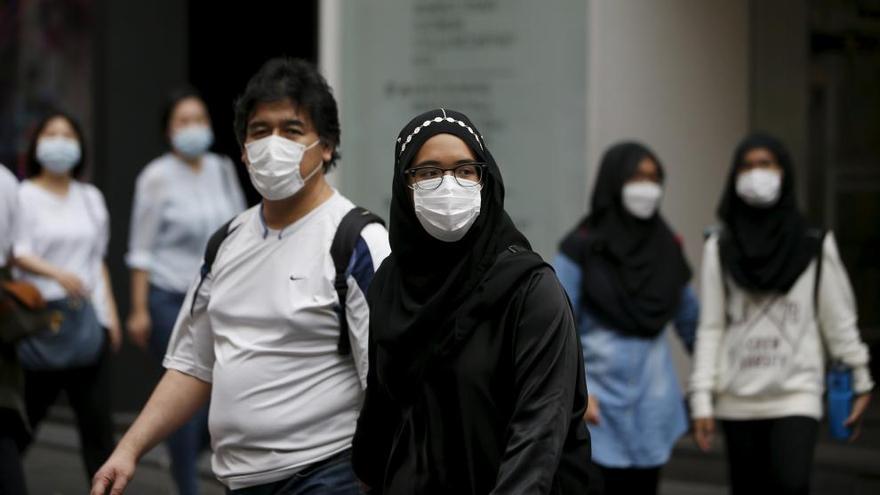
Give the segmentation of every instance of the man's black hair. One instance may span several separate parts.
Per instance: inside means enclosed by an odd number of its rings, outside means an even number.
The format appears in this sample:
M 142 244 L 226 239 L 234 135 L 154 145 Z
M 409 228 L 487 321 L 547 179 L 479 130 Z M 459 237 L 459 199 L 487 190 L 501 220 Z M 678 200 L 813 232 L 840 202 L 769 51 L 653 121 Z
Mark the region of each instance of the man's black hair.
M 234 129 L 239 145 L 243 146 L 246 136 L 248 121 L 258 103 L 274 102 L 289 99 L 299 112 L 303 112 L 308 115 L 321 141 L 333 149 L 331 160 L 324 164 L 324 172 L 330 171 L 340 156 L 338 150 L 340 142 L 340 128 L 337 104 L 329 85 L 313 64 L 304 60 L 284 57 L 269 59 L 249 81 L 244 92 L 236 101 L 234 107 Z

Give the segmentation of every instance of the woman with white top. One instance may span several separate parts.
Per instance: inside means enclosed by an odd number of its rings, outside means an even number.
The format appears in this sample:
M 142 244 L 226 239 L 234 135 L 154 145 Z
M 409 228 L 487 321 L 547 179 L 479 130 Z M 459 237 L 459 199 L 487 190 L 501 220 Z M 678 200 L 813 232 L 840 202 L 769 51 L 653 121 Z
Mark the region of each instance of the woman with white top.
M 725 434 L 732 494 L 808 494 L 813 453 L 823 406 L 825 355 L 850 367 L 855 398 L 846 425 L 852 426 L 855 439 L 874 384 L 868 371 L 869 351 L 860 339 L 853 293 L 832 234 L 810 229 L 797 207 L 792 163 L 784 146 L 773 137 L 757 133 L 744 139 L 737 148 L 718 214 L 724 229 L 708 238 L 704 249 L 702 276 L 702 312 L 698 329 L 691 385 L 691 411 L 697 443 L 704 450 L 709 450 L 717 417 Z
M 128 333 L 134 343 L 150 352 L 161 364 L 176 319 L 187 290 L 198 272 L 208 237 L 225 222 L 245 208 L 244 198 L 233 163 L 229 158 L 208 151 L 214 140 L 206 104 L 196 91 L 188 88 L 171 94 L 162 122 L 172 149 L 148 164 L 139 175 L 136 185 L 127 259 L 131 274 L 131 312 L 128 319 Z M 198 494 L 197 455 L 207 436 L 206 409 L 169 438 L 168 445 L 172 460 L 172 473 L 181 495 Z
M 117 351 L 121 342 L 120 326 L 107 268 L 104 262 L 109 236 L 109 215 L 102 193 L 92 185 L 81 181 L 85 154 L 83 135 L 77 122 L 67 114 L 56 112 L 51 114 L 38 125 L 26 155 L 27 179 L 19 187 L 13 244 L 14 263 L 20 270 L 20 278 L 36 286 L 50 307 L 62 316 L 59 328 L 48 329 L 19 343 L 18 356 L 25 371 L 25 400 L 28 420 L 35 429 L 61 391 L 65 391 L 76 417 L 86 469 L 90 479 L 114 448 L 107 370 L 107 346 Z

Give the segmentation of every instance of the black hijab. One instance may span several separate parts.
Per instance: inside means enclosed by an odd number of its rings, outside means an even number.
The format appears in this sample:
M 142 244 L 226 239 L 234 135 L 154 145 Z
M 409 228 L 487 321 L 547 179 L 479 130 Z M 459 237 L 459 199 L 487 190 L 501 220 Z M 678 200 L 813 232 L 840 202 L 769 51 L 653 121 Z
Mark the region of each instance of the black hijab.
M 612 146 L 602 158 L 592 197 L 591 211 L 573 232 L 561 242 L 561 252 L 580 265 L 582 269 L 582 306 L 602 323 L 623 334 L 649 338 L 657 336 L 673 317 L 680 303 L 682 290 L 691 278 L 691 270 L 684 256 L 679 242 L 659 212 L 647 219 L 640 219 L 627 212 L 622 201 L 622 190 L 625 184 L 635 173 L 643 158 L 649 158 L 657 165 L 662 183 L 664 176 L 663 168 L 655 154 L 643 145 L 631 141 Z
M 531 252 L 529 242 L 515 227 L 504 209 L 504 187 L 500 172 L 480 133 L 465 115 L 452 110 L 436 109 L 415 117 L 401 130 L 396 143 L 389 230 L 392 253 L 383 263 L 372 281 L 368 295 L 371 316 L 370 331 L 376 346 L 374 361 L 379 379 L 395 399 L 406 401 L 431 360 L 448 352 L 454 343 L 462 341 L 471 328 L 466 323 L 503 300 L 521 278 L 543 263 L 539 256 Z M 429 138 L 442 133 L 457 136 L 467 144 L 478 160 L 488 164 L 483 176 L 481 211 L 477 219 L 462 239 L 451 243 L 437 240 L 426 232 L 415 215 L 410 190 L 403 175 L 421 147 Z M 521 255 L 498 257 L 513 245 Z
M 758 133 L 746 137 L 736 148 L 724 193 L 717 214 L 725 225 L 720 240 L 720 256 L 722 265 L 740 287 L 750 291 L 787 293 L 818 252 L 818 237 L 808 235 L 808 224 L 796 206 L 793 165 L 789 153 L 781 142 L 772 136 Z M 736 191 L 736 186 L 738 171 L 747 153 L 758 148 L 765 148 L 772 154 L 783 171 L 780 197 L 774 205 L 764 208 L 750 206 L 741 199 Z

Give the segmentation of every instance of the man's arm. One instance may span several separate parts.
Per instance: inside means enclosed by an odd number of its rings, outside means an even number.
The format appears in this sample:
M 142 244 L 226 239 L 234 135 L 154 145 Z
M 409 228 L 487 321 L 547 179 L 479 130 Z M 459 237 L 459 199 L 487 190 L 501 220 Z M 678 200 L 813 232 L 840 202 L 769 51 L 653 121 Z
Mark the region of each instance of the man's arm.
M 211 390 L 211 384 L 176 370 L 169 369 L 165 373 L 139 416 L 126 433 L 110 457 L 93 478 L 91 495 L 105 495 L 109 489 L 110 495 L 120 495 L 133 476 L 137 462 L 143 455 L 180 427 L 195 414 L 198 409 L 208 401 Z

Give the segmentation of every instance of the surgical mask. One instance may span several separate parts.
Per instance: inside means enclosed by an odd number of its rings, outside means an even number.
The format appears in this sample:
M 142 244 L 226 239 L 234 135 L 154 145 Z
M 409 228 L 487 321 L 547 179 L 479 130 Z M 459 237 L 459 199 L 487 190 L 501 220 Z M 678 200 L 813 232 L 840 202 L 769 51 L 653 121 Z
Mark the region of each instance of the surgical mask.
M 320 143 L 320 138 L 309 146 L 275 135 L 271 135 L 245 145 L 247 155 L 249 163 L 248 170 L 252 183 L 263 198 L 270 200 L 278 200 L 288 198 L 297 193 L 311 177 L 313 177 L 322 166 L 317 166 L 305 179 L 301 175 L 301 162 L 305 151 Z
M 653 216 L 657 210 L 662 196 L 662 187 L 653 181 L 639 181 L 626 184 L 622 190 L 622 202 L 627 211 L 635 217 L 641 219 L 647 219 Z
M 214 137 L 211 128 L 205 125 L 189 125 L 174 132 L 171 139 L 173 148 L 186 158 L 197 158 L 206 152 L 213 143 Z
M 448 242 L 455 242 L 464 237 L 479 215 L 481 207 L 481 185 L 477 184 L 472 187 L 463 187 L 452 176 L 432 179 L 425 185 L 430 187 L 439 181 L 439 187 L 433 190 L 429 189 L 414 188 L 414 208 L 417 219 L 428 234 L 441 241 Z
M 37 144 L 36 153 L 36 160 L 46 169 L 57 174 L 64 174 L 71 170 L 81 159 L 81 150 L 79 142 L 75 139 L 60 136 L 56 137 L 48 137 L 40 138 Z
M 736 182 L 736 192 L 744 202 L 750 206 L 763 208 L 771 206 L 777 202 L 780 196 L 782 175 L 779 171 L 762 168 L 758 168 L 740 173 Z

